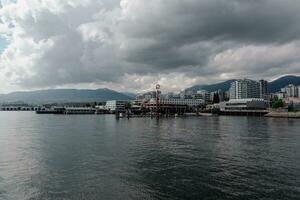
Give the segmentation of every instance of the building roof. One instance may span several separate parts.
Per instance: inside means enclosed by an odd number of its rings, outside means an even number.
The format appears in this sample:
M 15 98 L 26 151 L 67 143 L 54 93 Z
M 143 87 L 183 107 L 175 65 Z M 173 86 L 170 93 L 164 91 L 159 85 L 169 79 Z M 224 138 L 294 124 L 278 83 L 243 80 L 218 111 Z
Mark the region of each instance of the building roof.
M 230 98 L 229 103 L 245 103 L 251 101 L 266 101 L 264 99 L 258 98 L 248 98 L 246 99 L 231 99 Z

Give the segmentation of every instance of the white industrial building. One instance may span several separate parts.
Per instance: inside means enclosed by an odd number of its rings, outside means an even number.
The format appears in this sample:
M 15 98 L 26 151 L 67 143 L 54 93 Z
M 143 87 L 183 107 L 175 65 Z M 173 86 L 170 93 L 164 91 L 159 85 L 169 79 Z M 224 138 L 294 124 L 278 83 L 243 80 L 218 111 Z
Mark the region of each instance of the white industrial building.
M 114 100 L 110 101 L 107 101 L 105 107 L 108 110 L 113 111 L 113 112 L 117 110 L 121 111 L 125 110 L 125 105 L 126 101 Z

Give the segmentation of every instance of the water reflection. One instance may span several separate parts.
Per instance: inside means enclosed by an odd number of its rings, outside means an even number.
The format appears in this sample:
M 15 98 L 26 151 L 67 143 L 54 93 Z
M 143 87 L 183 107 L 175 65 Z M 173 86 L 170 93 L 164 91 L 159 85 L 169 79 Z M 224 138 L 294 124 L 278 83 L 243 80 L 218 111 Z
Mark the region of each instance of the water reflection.
M 220 117 L 174 118 L 162 119 L 158 121 L 154 118 L 124 119 L 116 120 L 114 116 L 82 116 L 36 115 L 32 113 L 0 113 L 0 199 L 133 199 L 288 199 L 296 199 L 300 197 L 299 185 L 300 175 L 300 137 L 299 133 L 300 123 L 296 120 L 269 119 L 252 117 Z

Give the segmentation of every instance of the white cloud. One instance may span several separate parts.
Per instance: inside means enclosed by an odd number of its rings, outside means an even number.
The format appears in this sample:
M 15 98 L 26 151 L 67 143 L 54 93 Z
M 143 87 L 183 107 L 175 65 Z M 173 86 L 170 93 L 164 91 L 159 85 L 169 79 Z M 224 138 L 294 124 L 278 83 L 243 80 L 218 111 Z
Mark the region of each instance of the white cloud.
M 278 71 L 289 73 L 299 73 L 299 70 L 289 71 L 290 67 L 294 65 L 300 66 L 300 61 L 299 57 L 300 53 L 300 41 L 293 41 L 293 42 L 281 45 L 248 45 L 226 50 L 218 54 L 210 61 L 209 65 L 214 66 L 221 72 L 229 72 L 233 69 L 238 69 L 231 72 L 231 77 L 238 77 L 245 76 L 254 78 L 256 77 L 260 78 L 274 76 L 278 75 Z

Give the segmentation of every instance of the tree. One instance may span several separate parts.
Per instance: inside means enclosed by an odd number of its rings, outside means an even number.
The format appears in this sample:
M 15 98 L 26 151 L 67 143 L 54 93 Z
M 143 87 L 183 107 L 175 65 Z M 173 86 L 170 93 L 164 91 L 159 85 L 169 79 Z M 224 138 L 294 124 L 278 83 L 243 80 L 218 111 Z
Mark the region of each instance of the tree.
M 275 109 L 282 107 L 283 107 L 283 103 L 282 99 L 277 99 L 279 100 L 274 100 L 272 103 L 272 108 Z
M 130 102 L 125 102 L 125 109 L 128 110 L 132 107 L 130 106 L 132 106 Z
M 213 101 L 214 105 L 215 103 L 219 103 L 220 101 L 219 94 L 218 93 L 214 93 L 213 97 Z
M 90 107 L 95 108 L 97 104 L 97 102 L 90 102 L 92 103 L 88 103 L 87 102 L 86 107 Z

